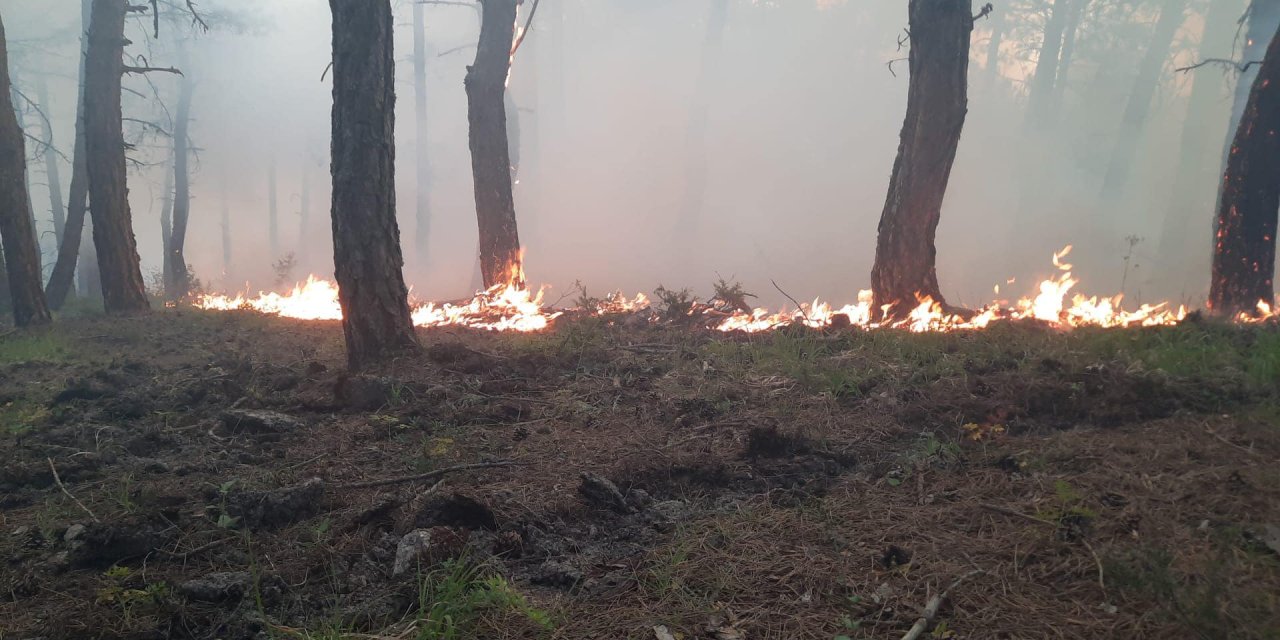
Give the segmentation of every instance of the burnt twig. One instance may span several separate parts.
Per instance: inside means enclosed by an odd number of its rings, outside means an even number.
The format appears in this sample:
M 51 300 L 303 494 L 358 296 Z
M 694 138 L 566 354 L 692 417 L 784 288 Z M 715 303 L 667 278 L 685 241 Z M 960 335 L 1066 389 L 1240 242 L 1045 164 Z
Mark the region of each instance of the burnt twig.
M 513 466 L 524 463 L 508 460 L 502 461 L 465 464 L 434 470 L 430 472 L 415 475 L 335 485 L 335 489 L 351 489 L 368 488 L 436 479 L 449 474 L 457 472 L 477 469 Z
M 957 578 L 947 589 L 930 599 L 922 612 L 921 616 L 901 640 L 916 640 L 931 626 L 942 604 L 961 583 L 974 576 L 986 573 L 982 570 L 973 570 Z
M 52 473 L 54 481 L 60 490 L 68 497 L 95 522 L 101 522 L 94 513 L 72 494 L 68 490 L 61 480 L 53 461 L 52 458 L 47 458 L 48 463 Z

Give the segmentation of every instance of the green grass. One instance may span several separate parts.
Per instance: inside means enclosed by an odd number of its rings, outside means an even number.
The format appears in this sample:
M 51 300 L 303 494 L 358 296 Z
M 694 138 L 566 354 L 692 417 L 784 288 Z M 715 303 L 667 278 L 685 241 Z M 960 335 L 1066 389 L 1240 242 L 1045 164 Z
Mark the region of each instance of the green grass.
M 26 333 L 20 333 L 0 339 L 0 365 L 31 361 L 62 362 L 74 359 L 75 355 L 67 336 L 54 330 L 41 329 Z
M 427 574 L 420 583 L 419 591 L 416 632 L 417 640 L 457 640 L 476 637 L 477 627 L 485 616 L 494 614 L 519 615 L 544 631 L 550 631 L 556 626 L 552 613 L 535 607 L 504 578 L 465 557 L 447 560 L 438 568 Z

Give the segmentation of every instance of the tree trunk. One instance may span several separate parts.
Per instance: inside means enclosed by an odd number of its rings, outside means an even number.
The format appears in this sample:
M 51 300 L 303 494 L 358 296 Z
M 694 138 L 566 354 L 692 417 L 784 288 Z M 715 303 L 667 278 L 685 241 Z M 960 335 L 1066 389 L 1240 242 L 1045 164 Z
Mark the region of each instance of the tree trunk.
M 268 180 L 269 214 L 268 218 L 269 226 L 269 242 L 271 257 L 273 261 L 280 257 L 279 230 L 277 192 L 277 180 L 276 161 L 273 154 L 269 162 Z
M 1211 139 L 1215 140 L 1221 122 L 1210 117 L 1220 101 L 1222 84 L 1220 75 L 1210 67 L 1193 71 L 1192 86 L 1182 130 L 1178 167 L 1162 229 L 1159 247 L 1162 267 L 1159 271 L 1178 283 L 1191 276 L 1186 257 L 1203 253 L 1196 251 L 1207 225 L 1203 219 L 1197 224 L 1197 218 L 1212 207 L 1212 196 L 1205 187 L 1217 181 L 1210 175 L 1220 175 L 1220 166 L 1216 154 L 1209 152 Z M 1243 0 L 1219 0 L 1209 5 L 1198 55 L 1200 60 L 1231 58 L 1237 19 L 1244 10 Z M 1203 278 L 1203 263 L 1196 272 Z
M 172 217 L 174 197 L 174 179 L 173 150 L 172 146 L 169 160 L 164 166 L 164 178 L 162 200 L 162 206 L 160 218 L 162 249 L 162 273 L 166 299 L 173 300 L 170 289 L 173 279 L 170 270 L 170 262 L 168 258 L 170 249 L 170 242 L 172 235 Z
M 169 298 L 176 301 L 186 299 L 190 292 L 190 279 L 184 251 L 190 208 L 190 176 L 189 172 L 190 142 L 189 128 L 192 97 L 194 86 L 187 74 L 179 77 L 180 87 L 174 130 L 174 155 L 173 172 L 175 189 L 174 194 L 172 229 L 165 260 L 170 279 L 165 282 Z M 183 45 L 179 43 L 179 57 L 184 69 L 189 67 Z
M 883 213 L 880 221 L 876 254 L 871 276 L 874 299 L 873 309 L 888 307 L 887 317 L 900 318 L 917 305 L 917 299 L 927 297 L 946 305 L 938 286 L 935 268 L 936 251 L 934 241 L 946 189 L 967 112 L 967 74 L 972 26 L 972 0 L 909 0 L 910 53 L 909 58 L 910 77 L 906 116 Z
M 38 248 L 28 211 L 30 199 L 26 179 L 25 147 L 22 130 L 19 126 L 14 108 L 10 104 L 0 106 L 0 228 L 15 325 L 21 327 L 50 323 L 51 318 L 42 287 Z M 10 85 L 7 46 L 3 22 L 0 20 L 0 95 L 9 95 Z
M 105 306 L 108 313 L 128 313 L 146 311 L 149 307 L 133 230 L 126 183 L 126 166 L 121 107 L 121 82 L 123 71 L 124 24 L 129 5 L 126 0 L 95 0 L 89 34 L 89 50 L 86 60 L 85 110 L 90 202 L 94 238 Z
M 698 75 L 696 81 L 686 137 L 685 157 L 686 161 L 685 186 L 679 218 L 685 229 L 680 233 L 691 233 L 702 213 L 705 201 L 709 168 L 707 158 L 706 141 L 710 110 L 712 84 L 719 71 L 723 37 L 727 22 L 729 0 L 711 0 L 711 7 Z
M 1280 26 L 1280 0 L 1251 0 L 1247 10 L 1247 27 L 1244 44 L 1240 58 L 1241 65 L 1261 61 L 1274 34 Z M 1251 64 L 1237 76 L 1232 109 L 1222 156 L 1221 170 L 1225 171 L 1239 125 L 1249 99 L 1254 80 L 1259 72 L 1259 64 Z
M 1059 64 L 1055 80 L 1054 95 L 1048 115 L 1050 124 L 1055 122 L 1061 110 L 1073 60 L 1079 28 L 1084 14 L 1092 0 L 1075 0 L 1071 4 L 1064 31 Z
M 482 24 L 475 61 L 468 69 L 464 85 L 468 99 L 469 137 L 479 232 L 479 255 L 484 287 L 511 286 L 523 289 L 525 285 L 514 205 L 505 98 L 518 0 L 483 0 L 482 5 Z
M 1144 128 L 1150 112 L 1151 102 L 1159 83 L 1176 32 L 1183 22 L 1187 0 L 1165 0 L 1129 97 L 1118 134 L 1116 145 L 1105 178 L 1101 194 L 1104 201 L 1115 202 L 1122 196 L 1136 156 Z M 1098 207 L 1099 214 L 1105 213 L 1106 207 Z
M 333 24 L 332 215 L 335 266 L 349 366 L 356 370 L 393 354 L 417 347 L 402 270 L 403 264 L 395 208 L 394 163 L 394 69 L 392 35 L 392 12 L 389 0 L 330 0 Z
M 222 267 L 223 275 L 226 276 L 231 272 L 232 249 L 232 239 L 230 218 L 229 213 L 228 192 L 225 173 L 222 178 L 221 193 L 220 222 L 221 231 L 222 257 Z
M 24 187 L 28 196 L 26 200 L 26 213 L 29 219 L 29 226 L 36 249 L 37 273 L 42 274 L 43 270 L 42 257 L 40 249 L 40 238 L 35 213 L 33 200 L 29 196 L 33 190 L 30 178 L 30 174 L 24 157 L 23 165 L 24 177 Z M 14 114 L 16 122 L 20 132 L 25 132 L 26 128 L 24 120 L 23 111 L 18 105 L 25 104 L 25 100 L 18 95 L 16 87 L 12 82 L 12 77 L 8 93 L 11 98 L 11 110 Z M 52 153 L 51 148 L 47 153 Z
M 417 264 L 423 265 L 427 263 L 430 234 L 430 174 L 428 146 L 427 79 L 427 57 L 425 11 L 424 4 L 414 3 L 413 8 L 414 48 L 413 57 L 415 133 L 416 137 L 415 188 L 416 197 L 415 220 L 415 249 Z
M 46 289 L 49 304 L 54 309 L 60 309 L 71 291 L 76 271 L 77 262 L 81 249 L 88 194 L 88 183 L 85 141 L 84 93 L 85 57 L 87 53 L 87 30 L 90 20 L 92 0 L 82 0 L 82 25 L 81 46 L 74 146 L 66 222 L 62 238 L 59 244 L 57 258 Z
M 1216 313 L 1233 315 L 1242 312 L 1253 312 L 1260 301 L 1273 306 L 1277 218 L 1280 211 L 1280 136 L 1275 135 L 1280 128 L 1280 31 L 1272 39 L 1254 83 L 1231 150 L 1218 209 L 1209 308 Z
M 1055 87 L 1056 76 L 1059 68 L 1064 34 L 1072 8 L 1080 0 L 1054 0 L 1044 30 L 1043 39 L 1033 77 L 1030 82 L 1027 123 L 1030 128 L 1040 130 L 1048 125 L 1050 113 L 1056 110 L 1052 103 L 1057 94 Z
M 304 160 L 302 168 L 300 195 L 300 211 L 297 259 L 302 260 L 307 256 L 309 248 L 310 208 L 310 194 L 309 179 L 310 167 L 309 162 Z
M 61 246 L 66 222 L 66 208 L 63 202 L 60 167 L 57 154 L 53 152 L 54 146 L 54 135 L 50 121 L 47 116 L 43 121 L 45 153 L 45 166 L 55 238 L 55 246 Z M 47 84 L 43 74 L 37 74 L 37 86 L 38 98 L 46 115 L 50 112 Z
M 999 75 L 1000 50 L 1009 19 L 1007 14 L 1009 10 L 1007 5 L 995 9 L 990 13 L 988 18 L 991 22 L 991 35 L 988 42 L 984 70 L 984 81 L 986 89 L 990 89 Z

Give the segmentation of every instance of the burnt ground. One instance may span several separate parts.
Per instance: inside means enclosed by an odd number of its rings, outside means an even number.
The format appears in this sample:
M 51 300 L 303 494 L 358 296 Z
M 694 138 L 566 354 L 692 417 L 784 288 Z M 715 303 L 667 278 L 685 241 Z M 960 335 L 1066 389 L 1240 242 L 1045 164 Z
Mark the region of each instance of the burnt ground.
M 236 313 L 163 312 L 137 318 L 68 320 L 51 329 L 0 336 L 0 638 L 641 638 L 645 639 L 902 638 L 931 598 L 956 581 L 927 638 L 1280 638 L 1280 330 L 1189 322 L 1180 327 L 1059 333 L 1031 324 L 944 335 L 787 329 L 764 335 L 727 335 L 625 319 L 563 319 L 549 332 L 528 336 L 439 329 L 421 333 L 425 352 L 361 377 L 344 374 L 340 327 Z

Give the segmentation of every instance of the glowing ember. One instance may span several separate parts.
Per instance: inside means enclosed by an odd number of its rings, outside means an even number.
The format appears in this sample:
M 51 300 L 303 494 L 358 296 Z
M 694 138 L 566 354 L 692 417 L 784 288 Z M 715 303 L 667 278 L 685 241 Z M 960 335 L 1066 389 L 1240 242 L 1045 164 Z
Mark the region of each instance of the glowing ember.
M 1051 257 L 1059 275 L 1039 283 L 1034 298 L 1023 298 L 1008 306 L 994 302 L 976 310 L 968 317 L 945 311 L 941 305 L 928 297 L 921 298 L 904 320 L 885 322 L 873 321 L 871 290 L 859 291 L 858 302 L 837 308 L 817 299 L 797 310 L 770 311 L 756 308 L 749 313 L 696 304 L 690 313 L 705 318 L 705 325 L 721 331 L 762 332 L 793 323 L 815 328 L 832 326 L 840 315 L 847 317 L 847 324 L 865 329 L 894 328 L 918 332 L 981 329 L 998 320 L 1037 320 L 1063 330 L 1082 326 L 1117 327 L 1171 325 L 1183 320 L 1189 311 L 1183 306 L 1172 310 L 1167 303 L 1145 304 L 1131 311 L 1121 308 L 1122 295 L 1105 298 L 1069 295 L 1079 282 L 1063 260 L 1071 250 L 1070 245 Z M 460 326 L 486 330 L 527 332 L 544 330 L 565 311 L 544 307 L 541 289 L 536 294 L 514 285 L 501 285 L 481 293 L 465 303 L 429 303 L 413 306 L 412 317 L 416 327 Z M 313 276 L 286 293 L 260 293 L 257 297 L 214 295 L 200 296 L 195 303 L 198 308 L 212 310 L 246 309 L 291 318 L 310 320 L 336 320 L 342 317 L 336 284 Z M 596 316 L 645 312 L 651 303 L 642 293 L 631 299 L 618 292 L 574 311 Z M 1262 322 L 1279 316 L 1274 305 L 1260 300 L 1256 315 L 1240 314 L 1235 320 L 1242 323 Z

